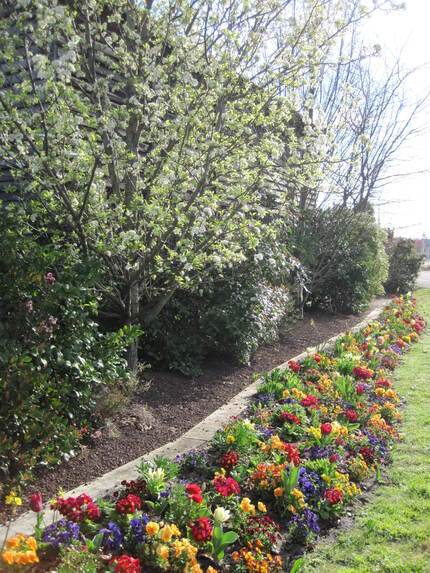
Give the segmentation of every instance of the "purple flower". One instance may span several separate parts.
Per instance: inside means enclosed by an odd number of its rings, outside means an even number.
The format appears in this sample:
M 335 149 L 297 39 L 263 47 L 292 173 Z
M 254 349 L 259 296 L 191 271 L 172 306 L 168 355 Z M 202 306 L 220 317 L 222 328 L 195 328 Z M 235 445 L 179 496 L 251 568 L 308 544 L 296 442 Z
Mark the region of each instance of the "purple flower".
M 62 519 L 46 527 L 42 534 L 42 540 L 47 543 L 51 543 L 56 546 L 61 545 L 70 545 L 74 540 L 78 539 L 80 530 L 79 524 Z
M 315 487 L 308 475 L 305 467 L 300 467 L 299 472 L 299 476 L 298 481 L 300 488 L 306 496 L 310 496 L 314 495 L 315 491 Z
M 104 534 L 104 538 L 103 542 L 106 547 L 111 551 L 116 552 L 120 550 L 123 544 L 123 536 L 120 528 L 113 522 L 109 522 L 108 528 L 103 528 L 98 532 Z

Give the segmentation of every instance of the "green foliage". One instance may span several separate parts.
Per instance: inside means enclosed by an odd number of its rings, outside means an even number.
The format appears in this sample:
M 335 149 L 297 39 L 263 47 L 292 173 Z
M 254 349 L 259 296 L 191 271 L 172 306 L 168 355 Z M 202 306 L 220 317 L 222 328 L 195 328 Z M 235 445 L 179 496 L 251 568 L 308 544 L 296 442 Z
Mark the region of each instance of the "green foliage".
M 343 312 L 356 312 L 362 310 L 371 300 L 373 296 L 383 293 L 382 283 L 386 280 L 388 263 L 384 248 L 385 235 L 369 213 L 356 213 L 350 209 L 333 207 L 335 208 L 309 210 L 304 213 L 297 226 L 295 234 L 296 246 L 296 254 L 309 271 L 310 281 L 308 285 L 307 305 Z
M 409 239 L 393 239 L 387 244 L 387 253 L 389 257 L 389 268 L 387 281 L 385 282 L 384 286 L 387 293 L 404 293 L 413 290 L 424 256 L 420 255 L 416 252 L 413 240 Z
M 62 558 L 57 567 L 59 573 L 95 573 L 98 571 L 100 563 L 97 555 L 88 551 L 84 551 L 80 548 L 71 547 L 70 549 L 66 549 Z
M 224 274 L 223 278 L 215 279 L 199 292 L 189 293 L 181 290 L 162 311 L 157 320 L 145 329 L 143 356 L 156 364 L 165 366 L 191 376 L 198 374 L 205 357 L 211 353 L 216 352 L 231 356 L 240 363 L 249 363 L 252 353 L 262 344 L 269 343 L 276 339 L 280 324 L 292 314 L 294 304 L 285 278 L 282 284 L 280 277 L 269 276 L 259 265 L 254 263 Z M 289 276 L 288 271 L 284 266 L 284 274 Z
M 97 298 L 91 283 L 96 280 L 96 271 L 82 263 L 73 249 L 60 245 L 56 248 L 7 227 L 9 218 L 4 214 L 0 237 L 0 286 L 2 293 L 0 317 L 0 470 L 7 479 L 17 479 L 40 463 L 57 464 L 65 454 L 72 454 L 78 438 L 93 427 L 102 408 L 104 396 L 112 386 L 127 383 L 128 376 L 124 351 L 134 333 L 130 330 L 102 335 L 95 320 L 97 312 Z

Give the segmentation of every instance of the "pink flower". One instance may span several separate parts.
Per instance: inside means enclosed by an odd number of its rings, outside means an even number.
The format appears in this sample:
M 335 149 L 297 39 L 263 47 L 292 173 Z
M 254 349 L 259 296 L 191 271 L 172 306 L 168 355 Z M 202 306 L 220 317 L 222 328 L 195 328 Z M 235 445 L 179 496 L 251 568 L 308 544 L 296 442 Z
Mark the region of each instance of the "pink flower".
M 56 279 L 51 272 L 48 272 L 45 276 L 44 278 L 45 282 L 49 284 L 49 285 L 53 285 L 56 283 Z

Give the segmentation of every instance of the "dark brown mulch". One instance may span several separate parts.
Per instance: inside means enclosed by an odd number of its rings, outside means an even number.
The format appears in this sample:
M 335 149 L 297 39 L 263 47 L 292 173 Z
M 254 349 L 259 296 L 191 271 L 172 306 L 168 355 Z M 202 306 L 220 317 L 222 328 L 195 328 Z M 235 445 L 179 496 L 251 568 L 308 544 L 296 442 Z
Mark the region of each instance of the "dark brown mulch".
M 250 366 L 238 366 L 221 357 L 208 360 L 201 375 L 192 380 L 170 372 L 145 371 L 143 383 L 138 387 L 130 403 L 125 407 L 96 434 L 100 434 L 81 447 L 77 456 L 55 468 L 37 470 L 34 485 L 27 486 L 22 492 L 23 504 L 19 512 L 29 509 L 27 501 L 29 494 L 40 490 L 45 501 L 57 494 L 59 487 L 67 491 L 92 480 L 180 436 L 247 386 L 252 380 L 253 374 L 273 368 L 311 346 L 316 345 L 364 320 L 367 313 L 360 315 L 334 315 L 317 312 L 305 314 L 305 319 L 298 322 L 273 345 L 260 348 L 253 357 Z M 0 507 L 0 521 L 4 522 L 6 518 L 5 507 Z M 375 302 L 367 312 L 374 308 Z

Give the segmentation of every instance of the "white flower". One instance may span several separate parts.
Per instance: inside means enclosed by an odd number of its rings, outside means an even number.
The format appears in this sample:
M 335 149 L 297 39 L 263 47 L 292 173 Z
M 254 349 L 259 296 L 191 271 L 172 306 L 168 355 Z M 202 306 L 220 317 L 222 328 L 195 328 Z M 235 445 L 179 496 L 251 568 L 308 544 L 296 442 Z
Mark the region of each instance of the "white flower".
M 221 524 L 225 523 L 229 520 L 231 516 L 231 512 L 223 507 L 218 506 L 215 510 L 213 516 L 215 520 L 216 523 Z
M 147 477 L 147 479 L 154 480 L 163 480 L 165 476 L 165 472 L 162 468 L 152 469 L 154 468 L 149 468 L 146 473 Z

